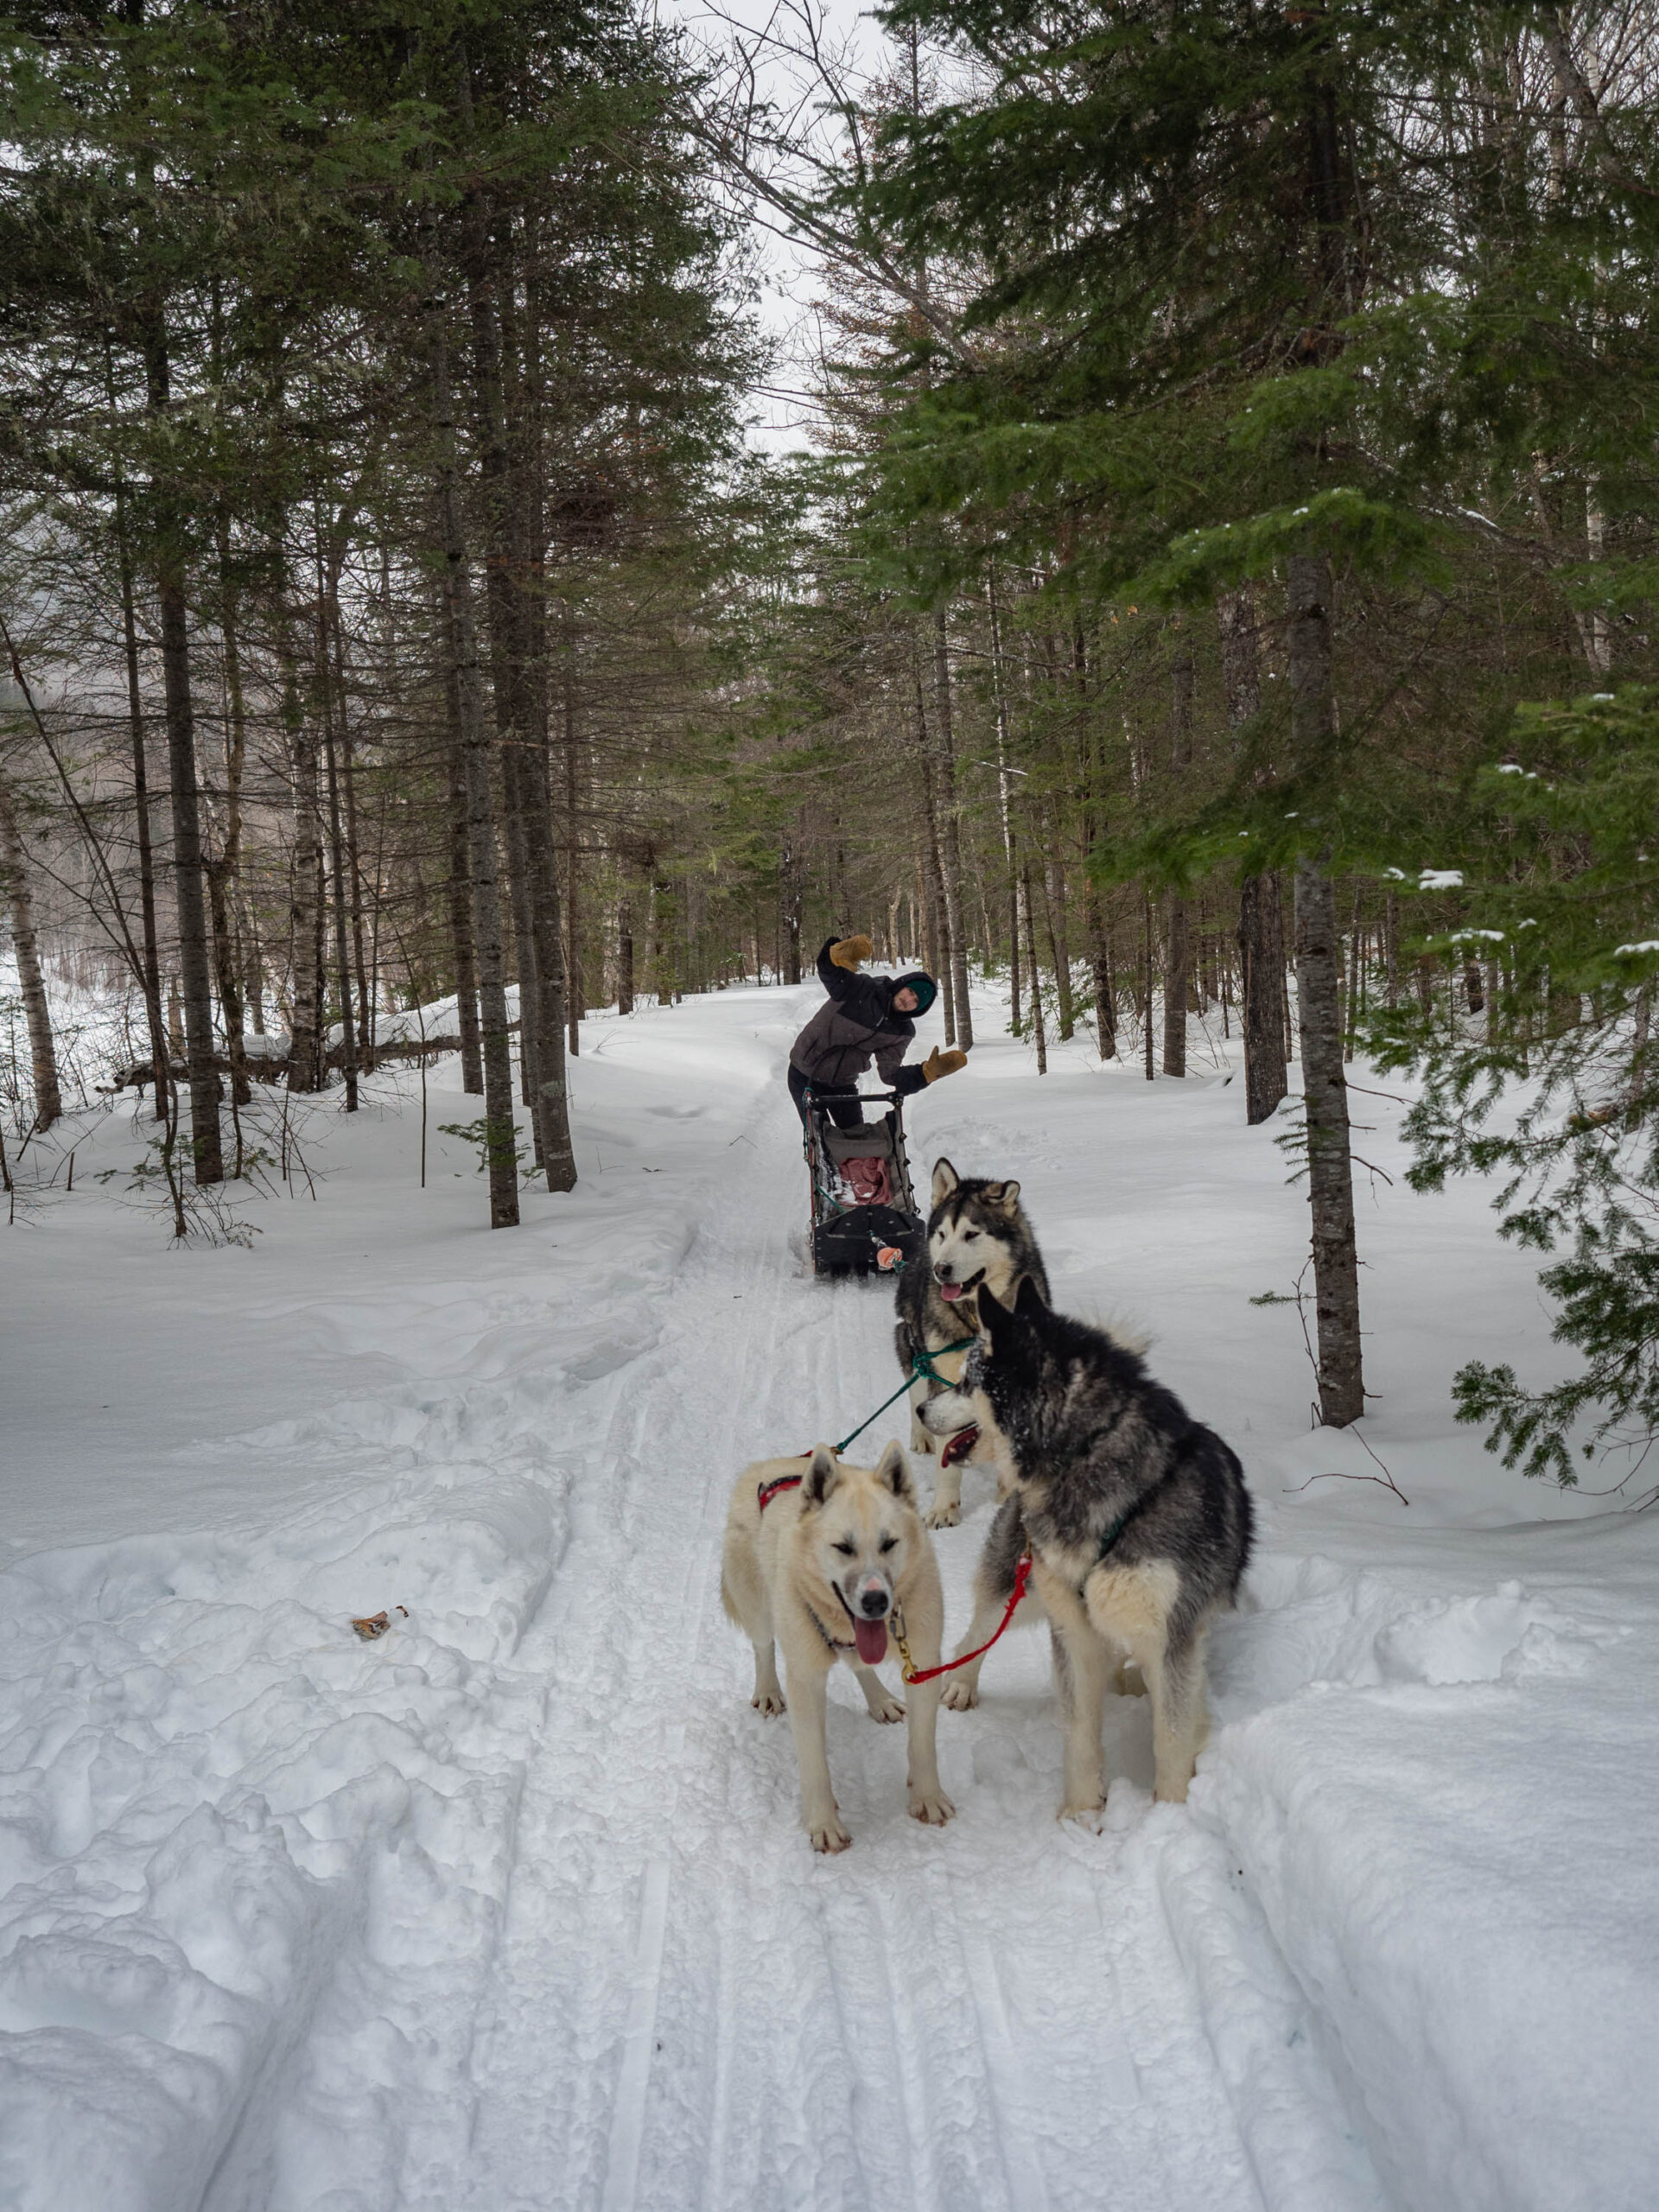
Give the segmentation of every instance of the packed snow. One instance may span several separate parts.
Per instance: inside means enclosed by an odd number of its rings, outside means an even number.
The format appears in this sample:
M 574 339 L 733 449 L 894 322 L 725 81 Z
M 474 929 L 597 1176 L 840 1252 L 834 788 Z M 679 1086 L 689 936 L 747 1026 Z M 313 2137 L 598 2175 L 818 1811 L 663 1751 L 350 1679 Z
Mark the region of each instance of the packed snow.
M 1532 1260 L 1500 1244 L 1478 1186 L 1420 1198 L 1404 1185 L 1397 1088 L 1356 1070 L 1370 1413 L 1357 1433 L 1311 1427 L 1312 1375 L 1293 1295 L 1307 1250 L 1306 1202 L 1270 1127 L 1248 1131 L 1226 1043 L 1196 1027 L 1185 1084 L 1059 1046 L 1043 1079 L 988 992 L 969 1069 L 912 1103 L 912 1158 L 1019 1178 L 1062 1306 L 1145 1331 L 1154 1367 L 1244 1459 L 1264 1529 L 1243 1606 L 1212 1645 L 1213 1735 L 1186 1807 L 1154 1806 L 1146 1700 L 1109 1700 L 1109 1796 L 1100 1834 L 1056 1821 L 1061 1758 L 1044 1637 L 1018 1632 L 990 1655 L 977 1712 L 941 1715 L 941 1771 L 959 1816 L 942 1832 L 905 1818 L 903 1732 L 872 1726 L 851 1678 L 832 1682 L 830 1757 L 853 1849 L 816 1859 L 801 1829 L 791 1738 L 749 1707 L 750 1651 L 718 1608 L 719 1539 L 733 1474 L 748 1459 L 842 1434 L 897 1382 L 886 1288 L 810 1277 L 798 1128 L 780 1077 L 818 988 L 747 989 L 586 1024 L 572 1076 L 582 1183 L 565 1198 L 526 1189 L 521 1230 L 491 1234 L 474 1148 L 439 1128 L 477 1118 L 452 1060 L 378 1072 L 350 1120 L 332 1092 L 280 1130 L 272 1096 L 253 1110 L 266 1193 L 227 1199 L 247 1241 L 172 1249 L 164 1217 L 128 1177 L 154 1132 L 131 1094 L 72 1116 L 57 1139 L 79 1161 L 3 1230 L 5 1568 L 0 1584 L 0 2206 L 34 2212 L 527 2212 L 556 2207 L 1173 2212 L 1619 2212 L 1653 2202 L 1659 2115 L 1646 2077 L 1659 2019 L 1651 1837 L 1659 1831 L 1659 1520 L 1510 1474 L 1450 1419 L 1449 1376 L 1472 1356 L 1558 1374 Z M 962 1525 L 936 1536 L 954 1641 L 993 1501 L 988 1471 L 971 1468 Z M 871 1459 L 908 1424 L 897 1406 L 863 1440 Z M 360 1643 L 350 1620 L 386 1609 L 389 1632 Z

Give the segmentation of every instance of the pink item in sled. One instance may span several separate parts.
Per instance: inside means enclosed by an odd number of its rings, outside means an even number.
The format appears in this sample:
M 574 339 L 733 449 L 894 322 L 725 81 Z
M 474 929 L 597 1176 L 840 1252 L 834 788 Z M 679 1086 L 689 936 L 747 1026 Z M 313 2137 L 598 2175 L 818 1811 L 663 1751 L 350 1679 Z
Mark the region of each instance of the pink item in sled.
M 858 1205 L 887 1205 L 891 1203 L 891 1187 L 887 1160 L 877 1157 L 865 1157 L 844 1160 L 840 1165 L 841 1173 Z

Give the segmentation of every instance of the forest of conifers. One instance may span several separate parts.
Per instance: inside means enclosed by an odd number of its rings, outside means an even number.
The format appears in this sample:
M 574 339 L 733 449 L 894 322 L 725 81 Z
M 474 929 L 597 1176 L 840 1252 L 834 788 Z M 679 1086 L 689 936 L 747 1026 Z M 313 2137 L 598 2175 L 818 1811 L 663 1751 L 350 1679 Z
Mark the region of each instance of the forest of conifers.
M 1039 1070 L 1056 1036 L 1181 1077 L 1195 1017 L 1245 1043 L 1240 1117 L 1275 1116 L 1296 1059 L 1306 1110 L 1283 1126 L 1309 1177 L 1323 1416 L 1360 1410 L 1347 1090 L 1354 1056 L 1415 1077 L 1418 1176 L 1497 1170 L 1510 1233 L 1541 1248 L 1585 1372 L 1563 1395 L 1479 1368 L 1459 1387 L 1529 1466 L 1568 1476 L 1573 1421 L 1659 1418 L 1659 1256 L 1648 980 L 1659 966 L 1659 709 L 1652 630 L 1659 590 L 1659 19 L 1649 0 L 1554 6 L 1339 0 L 897 0 L 874 62 L 810 10 L 691 33 L 610 0 L 126 0 L 5 10 L 0 604 L 11 677 L 0 716 L 0 845 L 16 975 L 4 1072 L 8 1161 L 96 1084 L 153 1080 L 159 1164 L 182 1233 L 188 1193 L 245 1172 L 241 1108 L 260 1085 L 356 1098 L 398 1012 L 446 1002 L 481 1121 L 494 1222 L 517 1219 L 516 1096 L 551 1188 L 574 1181 L 565 1072 L 583 1012 L 800 976 L 825 931 L 857 930 L 940 976 L 947 1040 L 972 1045 L 971 983 L 999 976 Z M 68 985 L 124 1007 L 121 1069 L 65 1055 L 51 1002 Z M 769 340 L 755 303 L 765 239 L 784 238 L 810 341 Z M 760 392 L 792 377 L 813 435 L 787 455 L 745 436 Z

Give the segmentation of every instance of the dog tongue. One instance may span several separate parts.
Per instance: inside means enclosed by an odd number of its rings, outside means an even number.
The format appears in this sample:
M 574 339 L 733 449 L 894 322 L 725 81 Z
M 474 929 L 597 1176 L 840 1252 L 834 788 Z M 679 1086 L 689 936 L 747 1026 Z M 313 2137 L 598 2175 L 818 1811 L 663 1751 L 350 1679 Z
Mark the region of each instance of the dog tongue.
M 947 1302 L 954 1302 L 963 1295 L 963 1286 L 953 1283 L 940 1285 L 940 1294 L 943 1300 Z
M 887 1655 L 887 1626 L 885 1619 L 869 1620 L 861 1618 L 855 1621 L 855 1637 L 859 1658 L 867 1666 L 879 1665 Z

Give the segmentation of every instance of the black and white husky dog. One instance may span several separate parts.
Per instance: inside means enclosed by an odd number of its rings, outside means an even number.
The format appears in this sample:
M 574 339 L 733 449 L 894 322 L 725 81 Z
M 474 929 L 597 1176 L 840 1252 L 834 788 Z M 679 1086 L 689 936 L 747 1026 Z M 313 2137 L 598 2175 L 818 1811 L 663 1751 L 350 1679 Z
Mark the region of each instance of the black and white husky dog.
M 931 1356 L 975 1337 L 979 1326 L 978 1294 L 983 1287 L 1007 1305 L 1021 1279 L 1033 1281 L 1047 1299 L 1047 1278 L 1032 1226 L 1020 1205 L 1020 1183 L 960 1177 L 950 1160 L 941 1158 L 932 1171 L 925 1248 L 926 1265 L 901 1273 L 898 1287 L 895 1347 L 901 1368 L 911 1373 L 919 1352 Z M 924 1419 L 923 1408 L 959 1379 L 966 1346 L 931 1360 L 933 1375 L 918 1378 L 911 1392 L 912 1451 L 939 1452 L 939 1465 L 926 1524 L 931 1528 L 955 1525 L 960 1520 L 961 1466 L 965 1460 L 990 1461 L 995 1441 L 966 1409 L 950 1428 L 934 1428 Z
M 1222 1439 L 1191 1417 L 1173 1394 L 1150 1379 L 1141 1358 L 1098 1328 L 1052 1312 L 1036 1282 L 1027 1277 L 1010 1306 L 982 1294 L 978 1301 L 980 1337 L 966 1358 L 959 1388 L 924 1409 L 938 1427 L 969 1413 L 995 1433 L 1005 1499 L 994 1519 L 976 1576 L 976 1616 L 960 1649 L 972 1651 L 994 1632 L 1014 1590 L 1017 1565 L 1028 1543 L 1033 1561 L 1030 1590 L 1051 1624 L 1065 1734 L 1063 1817 L 1091 1817 L 1103 1802 L 1103 1698 L 1127 1660 L 1137 1666 L 1151 1698 L 1157 1798 L 1184 1802 L 1205 1729 L 1204 1641 L 1212 1616 L 1232 1606 L 1250 1554 L 1254 1514 L 1239 1461 Z M 973 1703 L 976 1662 L 955 1676 L 956 1704 Z

